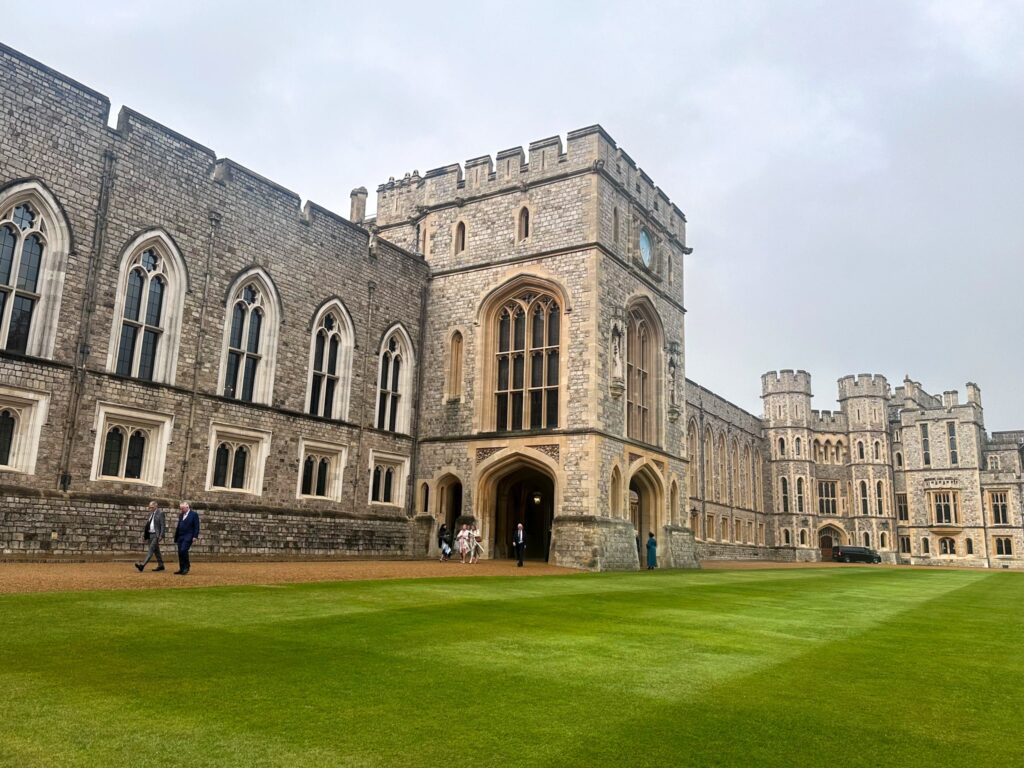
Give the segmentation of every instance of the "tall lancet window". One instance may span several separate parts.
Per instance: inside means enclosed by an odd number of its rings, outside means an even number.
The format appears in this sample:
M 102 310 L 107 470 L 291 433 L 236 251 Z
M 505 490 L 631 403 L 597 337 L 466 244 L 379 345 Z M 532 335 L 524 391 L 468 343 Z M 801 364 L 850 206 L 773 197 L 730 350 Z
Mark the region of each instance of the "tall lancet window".
M 497 314 L 496 375 L 496 431 L 517 431 L 525 429 L 552 429 L 558 426 L 559 359 L 561 310 L 554 296 L 527 291 L 504 303 Z

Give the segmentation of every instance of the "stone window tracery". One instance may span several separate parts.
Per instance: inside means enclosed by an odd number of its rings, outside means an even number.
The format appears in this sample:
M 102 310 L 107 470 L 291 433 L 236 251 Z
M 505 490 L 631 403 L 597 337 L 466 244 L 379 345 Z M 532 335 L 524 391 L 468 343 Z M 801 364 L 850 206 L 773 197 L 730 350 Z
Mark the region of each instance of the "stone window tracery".
M 561 309 L 557 300 L 549 294 L 527 290 L 506 301 L 496 315 L 496 336 L 495 429 L 500 432 L 557 428 L 559 423 L 559 398 Z
M 277 294 L 267 275 L 261 269 L 250 269 L 238 278 L 229 294 L 222 366 L 223 374 L 223 395 L 228 398 L 249 402 L 270 404 L 272 400 L 273 382 L 276 363 L 277 341 L 279 319 Z
M 70 232 L 55 200 L 38 182 L 23 182 L 12 186 L 0 195 L 0 349 L 12 353 L 51 358 L 58 324 L 57 320 L 64 279 L 64 273 L 70 239 Z
M 307 411 L 312 415 L 330 419 L 347 419 L 350 393 L 351 365 L 354 331 L 349 316 L 339 301 L 333 301 L 320 310 L 315 320 L 311 346 L 310 380 L 308 395 Z
M 392 432 L 407 433 L 410 427 L 410 408 L 413 362 L 411 341 L 402 327 L 395 325 L 385 336 L 381 346 L 379 360 L 376 428 Z

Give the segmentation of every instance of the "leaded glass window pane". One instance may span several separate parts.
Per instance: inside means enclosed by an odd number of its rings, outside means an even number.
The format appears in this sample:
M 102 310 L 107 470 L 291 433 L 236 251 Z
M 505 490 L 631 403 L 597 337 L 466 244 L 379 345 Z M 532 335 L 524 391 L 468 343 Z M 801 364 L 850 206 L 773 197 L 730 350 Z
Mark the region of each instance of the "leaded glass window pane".
M 381 501 L 381 491 L 382 473 L 380 465 L 374 467 L 372 483 L 372 500 L 377 501 Z
M 248 337 L 247 352 L 251 354 L 259 354 L 261 325 L 262 323 L 262 313 L 258 310 L 253 310 L 250 316 L 249 323 L 249 332 Z
M 127 281 L 124 316 L 127 319 L 135 321 L 139 320 L 142 297 L 142 291 L 144 280 L 140 270 L 134 269 L 129 273 Z
M 248 402 L 252 402 L 254 394 L 256 371 L 258 359 L 246 356 L 241 400 Z
M 36 300 L 20 295 L 15 295 L 13 305 L 8 335 L 7 346 L 8 351 L 24 354 L 27 350 L 32 315 Z
M 158 328 L 161 326 L 162 311 L 164 292 L 164 282 L 158 277 L 154 277 L 150 283 L 149 295 L 146 313 L 146 324 Z
M 333 409 L 334 397 L 337 380 L 332 378 L 327 380 L 324 395 L 324 402 L 322 415 L 326 418 L 332 418 L 333 414 Z
M 0 466 L 8 466 L 10 463 L 10 459 L 16 424 L 16 420 L 13 413 L 9 410 L 4 410 L 0 412 Z
M 236 303 L 233 310 L 232 317 L 232 324 L 230 338 L 230 347 L 237 349 L 241 349 L 243 331 L 246 311 L 244 303 Z
M 326 496 L 326 488 L 329 470 L 329 460 L 325 458 L 322 458 L 319 463 L 316 485 L 315 495 L 320 496 Z
M 14 231 L 11 227 L 6 226 L 0 227 L 0 285 L 9 285 L 13 263 L 15 246 L 17 242 L 17 238 Z
M 215 456 L 215 461 L 213 482 L 213 486 L 218 487 L 227 487 L 227 480 L 228 468 L 230 461 L 230 447 L 225 443 L 221 443 L 217 448 Z
M 231 487 L 237 489 L 244 489 L 248 459 L 248 449 L 244 446 L 238 446 L 235 450 L 232 473 Z
M 101 474 L 105 476 L 117 477 L 120 473 L 120 468 L 121 454 L 124 438 L 122 430 L 115 426 L 108 431 L 105 440 L 104 453 L 101 470 Z
M 30 235 L 23 243 L 21 263 L 19 270 L 17 288 L 32 293 L 36 293 L 39 273 L 41 264 L 43 249 L 42 240 L 36 235 Z
M 149 381 L 153 380 L 159 334 L 152 329 L 146 329 L 143 334 L 142 347 L 140 354 L 139 372 L 138 375 L 140 379 Z
M 122 327 L 122 331 L 119 343 L 118 358 L 116 368 L 116 374 L 123 376 L 130 376 L 132 364 L 134 356 L 134 349 L 137 327 L 126 323 Z
M 135 430 L 129 439 L 125 469 L 125 478 L 132 479 L 140 479 L 142 474 L 143 461 L 145 449 L 145 433 L 140 430 Z
M 313 482 L 314 460 L 311 456 L 307 456 L 303 464 L 303 469 L 301 491 L 302 495 L 311 495 L 312 493 Z

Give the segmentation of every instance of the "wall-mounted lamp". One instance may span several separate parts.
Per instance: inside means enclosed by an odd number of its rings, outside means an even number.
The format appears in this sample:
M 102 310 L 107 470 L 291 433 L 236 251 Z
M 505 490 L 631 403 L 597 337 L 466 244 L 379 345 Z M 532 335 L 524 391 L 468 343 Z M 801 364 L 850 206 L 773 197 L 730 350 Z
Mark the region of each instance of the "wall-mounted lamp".
M 542 500 L 542 496 L 539 491 L 535 491 L 532 496 L 532 498 L 534 505 L 540 505 Z

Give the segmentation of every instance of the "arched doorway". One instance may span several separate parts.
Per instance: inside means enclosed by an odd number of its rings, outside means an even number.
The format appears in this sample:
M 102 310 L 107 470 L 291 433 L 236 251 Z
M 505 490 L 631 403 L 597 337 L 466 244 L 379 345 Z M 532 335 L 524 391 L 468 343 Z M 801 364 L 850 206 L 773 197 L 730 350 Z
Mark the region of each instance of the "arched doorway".
M 531 466 L 524 466 L 510 472 L 496 482 L 493 533 L 491 544 L 494 557 L 514 557 L 511 545 L 513 531 L 522 522 L 526 535 L 525 559 L 548 561 L 554 506 L 554 484 L 548 475 Z
M 450 532 L 454 529 L 459 518 L 462 514 L 463 501 L 462 484 L 458 478 L 450 474 L 445 476 L 438 481 L 438 518 L 447 525 Z
M 644 465 L 634 472 L 630 480 L 629 490 L 630 504 L 630 520 L 635 530 L 635 534 L 638 562 L 641 567 L 646 567 L 646 544 L 649 533 L 654 533 L 659 542 L 659 564 L 665 551 L 661 548 L 660 529 L 664 515 L 664 494 L 659 477 L 650 466 Z
M 842 542 L 842 536 L 841 532 L 831 526 L 826 526 L 819 531 L 819 544 L 822 561 L 830 561 L 832 558 L 832 551 L 834 547 L 839 546 Z

